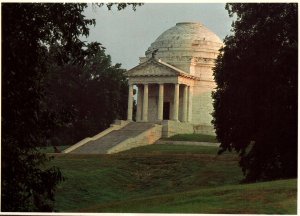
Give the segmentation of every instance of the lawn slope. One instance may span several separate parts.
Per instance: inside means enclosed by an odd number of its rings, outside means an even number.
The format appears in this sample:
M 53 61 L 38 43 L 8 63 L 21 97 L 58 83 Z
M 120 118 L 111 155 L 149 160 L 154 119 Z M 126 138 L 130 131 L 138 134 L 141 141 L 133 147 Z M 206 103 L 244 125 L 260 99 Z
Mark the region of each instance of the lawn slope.
M 62 212 L 146 212 L 169 213 L 173 212 L 184 213 L 240 213 L 252 208 L 257 209 L 254 205 L 262 205 L 261 213 L 270 213 L 274 206 L 274 213 L 295 213 L 296 209 L 294 202 L 296 194 L 294 184 L 289 181 L 281 183 L 271 182 L 268 187 L 275 190 L 264 190 L 266 187 L 249 186 L 249 194 L 253 193 L 253 200 L 257 200 L 257 204 L 249 202 L 246 198 L 241 198 L 242 192 L 248 186 L 239 184 L 243 177 L 239 167 L 237 156 L 231 153 L 217 156 L 218 148 L 214 147 L 175 145 L 151 145 L 132 149 L 115 155 L 80 155 L 64 154 L 56 155 L 51 164 L 60 167 L 66 180 L 57 187 L 55 210 Z M 270 204 L 263 203 L 260 199 L 261 194 L 266 194 L 262 199 Z M 273 196 L 274 192 L 278 198 L 285 199 L 280 201 Z M 277 187 L 283 183 L 282 190 Z
M 251 184 L 222 186 L 218 187 L 178 193 L 156 196 L 114 203 L 90 206 L 91 207 L 80 210 L 84 212 L 123 212 L 140 213 L 144 212 L 153 213 L 190 213 L 229 214 L 296 214 L 297 196 L 296 198 L 297 183 L 296 179 L 290 179 L 288 180 L 283 180 Z

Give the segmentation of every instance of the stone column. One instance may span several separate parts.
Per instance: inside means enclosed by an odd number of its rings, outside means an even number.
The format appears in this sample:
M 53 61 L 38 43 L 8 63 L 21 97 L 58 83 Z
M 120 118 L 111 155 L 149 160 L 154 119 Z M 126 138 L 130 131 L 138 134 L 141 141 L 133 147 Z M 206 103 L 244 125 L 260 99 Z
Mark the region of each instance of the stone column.
M 132 117 L 133 105 L 133 86 L 131 83 L 129 86 L 128 101 L 128 112 L 127 119 L 128 121 L 132 121 Z
M 188 97 L 188 122 L 192 122 L 192 105 L 193 99 L 192 101 L 193 97 L 193 87 L 191 86 L 189 86 Z
M 173 119 L 174 121 L 178 121 L 178 116 L 179 100 L 179 85 L 178 83 L 173 87 L 175 87 L 174 90 L 174 102 L 173 107 L 174 105 L 173 110 Z
M 188 86 L 186 85 L 184 85 L 183 98 L 183 105 L 182 116 L 182 120 L 183 122 L 187 122 L 187 116 L 188 100 Z
M 159 94 L 158 109 L 158 119 L 159 121 L 163 120 L 163 108 L 164 92 L 164 84 L 159 84 Z
M 142 112 L 143 96 L 143 87 L 142 85 L 138 85 L 138 93 L 137 102 L 137 106 L 136 121 L 139 122 L 142 120 Z
M 144 84 L 144 89 L 143 104 L 143 112 L 142 121 L 143 121 L 147 122 L 148 120 L 148 84 Z

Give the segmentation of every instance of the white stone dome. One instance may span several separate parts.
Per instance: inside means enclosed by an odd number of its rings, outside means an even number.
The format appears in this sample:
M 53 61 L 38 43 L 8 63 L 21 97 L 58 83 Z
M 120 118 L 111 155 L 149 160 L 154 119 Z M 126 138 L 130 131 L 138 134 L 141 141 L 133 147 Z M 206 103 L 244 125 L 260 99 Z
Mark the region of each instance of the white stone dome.
M 200 71 L 196 72 L 197 68 L 200 70 L 200 64 L 208 66 L 209 65 L 212 67 L 216 58 L 218 57 L 219 50 L 223 43 L 218 36 L 206 27 L 200 23 L 196 22 L 182 22 L 175 25 L 175 26 L 167 30 L 160 35 L 151 45 L 148 49 L 145 54 L 147 59 L 152 58 L 152 53 L 156 50 L 155 58 L 159 59 L 183 70 L 188 73 L 198 76 L 200 76 Z

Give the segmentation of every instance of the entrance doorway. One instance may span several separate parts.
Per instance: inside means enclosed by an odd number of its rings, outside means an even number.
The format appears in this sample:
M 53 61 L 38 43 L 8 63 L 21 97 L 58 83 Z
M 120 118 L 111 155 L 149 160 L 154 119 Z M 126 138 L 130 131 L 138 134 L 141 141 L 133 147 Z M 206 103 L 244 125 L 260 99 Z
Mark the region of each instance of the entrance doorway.
M 164 102 L 163 107 L 163 120 L 169 120 L 170 118 L 170 102 Z

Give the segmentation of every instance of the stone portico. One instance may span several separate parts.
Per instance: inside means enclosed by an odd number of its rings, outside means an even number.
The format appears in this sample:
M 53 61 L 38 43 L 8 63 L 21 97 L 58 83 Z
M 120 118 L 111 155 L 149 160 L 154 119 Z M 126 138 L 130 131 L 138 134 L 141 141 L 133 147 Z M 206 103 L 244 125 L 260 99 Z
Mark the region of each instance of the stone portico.
M 193 132 L 198 133 L 215 134 L 211 124 L 213 108 L 211 94 L 216 85 L 213 79 L 212 73 L 212 69 L 222 43 L 220 39 L 212 32 L 200 23 L 184 22 L 186 23 L 178 23 L 173 27 L 167 30 L 158 37 L 151 45 L 146 52 L 146 57 L 140 57 L 140 64 L 128 71 L 126 74 L 129 80 L 128 114 L 127 119 L 132 122 L 133 116 L 133 85 L 137 88 L 137 103 L 136 122 L 151 122 L 169 126 L 173 125 L 173 134 L 178 133 L 188 133 Z
M 139 122 L 160 122 L 163 120 L 170 120 L 182 122 L 192 122 L 192 93 L 195 80 L 199 80 L 199 78 L 188 74 L 160 60 L 152 59 L 130 70 L 127 74 L 129 78 L 129 94 L 130 96 L 128 102 L 128 120 L 132 121 L 133 105 L 132 107 L 133 99 L 133 85 L 136 85 L 138 89 L 136 121 Z

